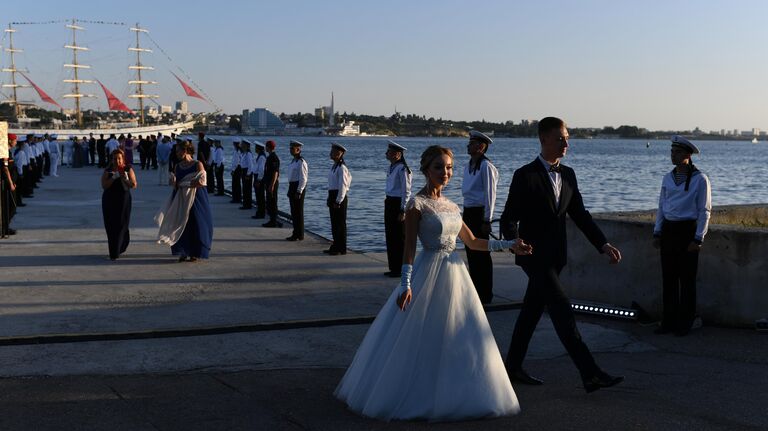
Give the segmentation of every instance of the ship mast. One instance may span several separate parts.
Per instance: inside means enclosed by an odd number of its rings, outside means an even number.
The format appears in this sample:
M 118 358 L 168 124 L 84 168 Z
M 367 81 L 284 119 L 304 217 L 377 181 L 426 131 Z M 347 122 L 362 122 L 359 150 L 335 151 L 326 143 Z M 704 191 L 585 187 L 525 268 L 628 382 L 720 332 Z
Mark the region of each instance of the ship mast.
M 83 128 L 83 121 L 80 100 L 83 97 L 94 97 L 91 95 L 87 95 L 80 93 L 80 84 L 85 83 L 92 83 L 92 80 L 84 80 L 79 78 L 78 73 L 79 69 L 90 69 L 89 65 L 78 64 L 78 51 L 89 51 L 87 47 L 78 46 L 76 42 L 76 35 L 78 30 L 85 30 L 85 28 L 78 26 L 76 19 L 72 19 L 72 24 L 67 24 L 66 27 L 72 30 L 72 44 L 63 46 L 67 49 L 72 49 L 73 59 L 72 64 L 64 64 L 64 67 L 73 69 L 74 75 L 73 79 L 64 79 L 63 82 L 73 84 L 73 93 L 63 95 L 64 98 L 75 98 L 76 118 L 78 128 Z
M 11 75 L 11 83 L 2 85 L 3 88 L 12 88 L 12 93 L 13 95 L 11 100 L 6 101 L 14 105 L 16 117 L 19 118 L 22 114 L 21 107 L 18 102 L 17 93 L 17 88 L 25 88 L 30 86 L 28 85 L 16 83 L 16 73 L 18 72 L 16 68 L 14 54 L 23 52 L 23 50 L 14 48 L 13 41 L 13 34 L 17 31 L 12 28 L 11 24 L 9 24 L 7 29 L 3 30 L 9 35 L 9 47 L 4 50 L 9 53 L 10 59 L 10 67 L 1 69 L 4 72 L 9 72 Z
M 144 126 L 144 99 L 147 98 L 151 99 L 160 97 L 157 95 L 149 95 L 144 93 L 143 86 L 150 84 L 157 84 L 157 82 L 146 80 L 142 78 L 142 70 L 154 70 L 154 68 L 150 66 L 144 66 L 141 61 L 141 52 L 153 53 L 151 49 L 141 48 L 140 43 L 140 33 L 148 33 L 148 30 L 140 27 L 138 22 L 135 27 L 129 28 L 136 33 L 136 46 L 127 48 L 130 51 L 136 52 L 136 65 L 129 66 L 129 70 L 136 70 L 137 74 L 137 80 L 130 80 L 128 83 L 132 85 L 136 85 L 136 92 L 128 97 L 137 99 L 140 118 L 139 124 Z

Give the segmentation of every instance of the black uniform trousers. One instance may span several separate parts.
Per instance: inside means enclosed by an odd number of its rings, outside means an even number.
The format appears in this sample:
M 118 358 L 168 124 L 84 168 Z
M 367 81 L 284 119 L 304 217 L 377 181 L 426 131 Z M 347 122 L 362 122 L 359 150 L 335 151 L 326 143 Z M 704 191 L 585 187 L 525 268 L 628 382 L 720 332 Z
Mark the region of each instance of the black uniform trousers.
M 329 250 L 346 253 L 347 249 L 347 217 L 348 199 L 346 196 L 336 209 L 334 205 L 338 196 L 338 190 L 328 190 L 327 206 L 329 207 L 329 211 L 333 243 Z
M 690 330 L 696 315 L 696 278 L 699 252 L 690 252 L 686 249 L 694 239 L 696 228 L 696 220 L 672 221 L 664 220 L 662 227 L 661 242 L 661 260 L 663 283 L 663 314 L 661 326 L 667 329 L 685 331 Z
M 224 195 L 224 183 L 223 179 L 224 169 L 224 163 L 217 165 L 214 167 L 216 187 L 216 195 Z
M 306 187 L 299 196 L 297 196 L 298 186 L 298 181 L 289 182 L 289 186 L 287 195 L 289 200 L 291 217 L 293 228 L 292 237 L 300 239 L 304 239 L 304 200 L 306 192 Z
M 513 371 L 521 369 L 523 360 L 527 352 L 530 341 L 537 324 L 546 308 L 558 337 L 580 372 L 582 379 L 588 379 L 596 375 L 599 370 L 587 346 L 583 341 L 577 328 L 575 318 L 570 301 L 563 290 L 559 277 L 562 267 L 545 264 L 521 265 L 529 279 L 525 296 L 513 333 L 511 343 L 505 362 L 508 369 Z
M 493 265 L 491 255 L 489 251 L 483 251 L 473 250 L 465 246 L 469 273 L 482 303 L 487 304 L 491 302 L 493 297 Z M 477 238 L 488 239 L 490 235 L 482 233 L 482 227 L 484 219 L 485 207 L 465 207 L 463 213 L 463 221 Z
M 51 164 L 50 155 L 48 152 L 44 152 L 42 158 L 43 156 L 43 173 L 46 177 L 50 175 L 50 170 Z
M 213 194 L 215 190 L 216 180 L 214 170 L 215 172 L 214 165 L 206 163 L 204 166 L 206 172 L 206 176 L 208 180 L 207 186 L 207 190 L 209 194 Z
M 271 193 L 265 189 L 266 210 L 269 217 L 269 222 L 277 222 L 278 208 L 278 196 L 279 182 L 275 182 L 274 188 Z
M 241 173 L 242 169 L 239 166 L 234 169 L 232 173 L 231 190 L 232 194 L 232 198 L 231 203 L 240 203 L 242 198 L 241 183 Z
M 252 181 L 253 177 L 250 173 L 249 175 L 245 169 L 241 173 L 242 185 L 241 189 L 242 193 L 242 208 L 252 208 Z
M 404 222 L 399 220 L 402 201 L 401 197 L 395 197 L 387 196 L 385 199 L 385 211 L 384 215 L 387 255 L 389 271 L 395 274 L 400 274 L 403 262 L 404 244 Z
M 258 218 L 264 218 L 266 212 L 265 203 L 265 188 L 263 179 L 259 180 L 255 175 L 254 184 L 254 188 L 256 207 L 256 212 L 255 216 Z

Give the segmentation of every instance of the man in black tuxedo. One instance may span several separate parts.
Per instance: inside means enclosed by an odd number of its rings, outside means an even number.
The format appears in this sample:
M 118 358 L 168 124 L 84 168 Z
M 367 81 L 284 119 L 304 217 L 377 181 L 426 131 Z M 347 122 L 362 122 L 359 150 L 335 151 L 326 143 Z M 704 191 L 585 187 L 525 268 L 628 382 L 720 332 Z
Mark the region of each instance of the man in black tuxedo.
M 522 238 L 532 246 L 534 254 L 516 257 L 516 262 L 525 272 L 529 279 L 524 301 L 514 329 L 511 344 L 506 360 L 506 366 L 511 379 L 521 383 L 539 385 L 544 382 L 523 371 L 522 365 L 531 337 L 546 307 L 559 338 L 579 370 L 587 392 L 621 383 L 623 377 L 610 376 L 598 367 L 577 328 L 570 302 L 561 286 L 559 275 L 566 263 L 566 213 L 600 253 L 606 253 L 614 265 L 621 260 L 620 251 L 609 243 L 584 206 L 573 169 L 559 163 L 567 152 L 569 136 L 565 123 L 560 118 L 546 117 L 538 123 L 538 134 L 542 151 L 535 160 L 515 171 L 501 220 L 502 233 L 506 239 Z

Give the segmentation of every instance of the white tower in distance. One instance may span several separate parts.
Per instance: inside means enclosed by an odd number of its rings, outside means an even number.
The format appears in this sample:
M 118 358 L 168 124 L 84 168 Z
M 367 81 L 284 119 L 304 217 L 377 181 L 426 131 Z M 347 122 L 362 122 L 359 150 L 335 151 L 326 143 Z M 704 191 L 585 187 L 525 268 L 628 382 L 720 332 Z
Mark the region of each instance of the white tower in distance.
M 329 116 L 329 126 L 331 127 L 335 126 L 334 115 L 335 112 L 334 107 L 334 94 L 332 91 L 332 93 Z

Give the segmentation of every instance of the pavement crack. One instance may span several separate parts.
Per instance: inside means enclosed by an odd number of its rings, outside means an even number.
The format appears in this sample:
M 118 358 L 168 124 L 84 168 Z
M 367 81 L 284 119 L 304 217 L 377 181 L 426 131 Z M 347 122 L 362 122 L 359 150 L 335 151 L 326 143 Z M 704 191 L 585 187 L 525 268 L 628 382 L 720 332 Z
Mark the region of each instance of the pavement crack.
M 243 392 L 236 387 L 228 383 L 219 377 L 215 375 L 210 376 L 220 384 L 241 395 L 245 395 Z

